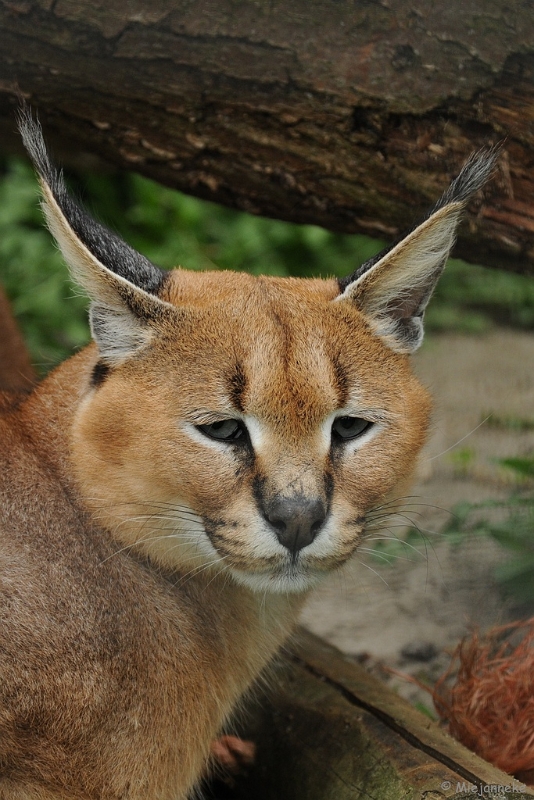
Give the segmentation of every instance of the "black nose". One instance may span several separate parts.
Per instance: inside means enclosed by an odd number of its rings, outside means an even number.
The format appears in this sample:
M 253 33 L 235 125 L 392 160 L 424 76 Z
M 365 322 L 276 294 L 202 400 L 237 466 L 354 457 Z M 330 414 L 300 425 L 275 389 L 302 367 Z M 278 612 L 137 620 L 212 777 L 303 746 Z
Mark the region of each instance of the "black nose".
M 266 518 L 275 531 L 280 543 L 288 549 L 294 555 L 312 542 L 319 531 L 326 517 L 326 509 L 320 500 L 301 497 L 294 498 L 277 498 L 266 505 L 264 512 Z

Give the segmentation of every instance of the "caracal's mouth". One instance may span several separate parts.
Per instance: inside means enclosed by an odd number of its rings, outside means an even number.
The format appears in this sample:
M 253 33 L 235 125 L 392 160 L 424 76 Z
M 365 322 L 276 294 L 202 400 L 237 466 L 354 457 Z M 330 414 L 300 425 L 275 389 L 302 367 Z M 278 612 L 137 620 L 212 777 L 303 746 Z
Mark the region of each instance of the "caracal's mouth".
M 229 571 L 237 582 L 257 592 L 291 593 L 299 593 L 309 591 L 336 568 L 341 566 L 346 560 L 345 558 L 337 560 L 334 566 L 331 558 L 326 560 L 322 568 L 319 559 L 314 559 L 315 564 L 309 565 L 301 556 L 295 558 L 288 557 L 285 562 L 271 568 L 259 570 L 246 570 L 228 566 Z

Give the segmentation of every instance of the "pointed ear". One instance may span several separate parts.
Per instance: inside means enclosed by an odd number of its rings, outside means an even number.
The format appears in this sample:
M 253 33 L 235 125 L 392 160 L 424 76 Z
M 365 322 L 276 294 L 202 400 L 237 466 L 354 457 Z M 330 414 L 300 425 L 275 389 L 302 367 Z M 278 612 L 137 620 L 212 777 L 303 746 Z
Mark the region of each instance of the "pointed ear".
M 402 353 L 410 353 L 419 347 L 423 338 L 423 317 L 425 309 L 455 241 L 456 229 L 463 210 L 472 194 L 482 187 L 491 174 L 499 151 L 493 149 L 473 155 L 424 221 L 393 247 L 366 262 L 351 276 L 339 282 L 342 292 L 336 300 L 349 300 L 357 304 L 370 323 L 376 334 L 383 338 L 392 350 Z
M 28 107 L 24 104 L 19 114 L 19 127 L 24 143 L 38 173 L 43 193 L 43 206 L 48 225 L 69 267 L 74 280 L 86 291 L 92 300 L 90 312 L 91 331 L 103 360 L 111 365 L 118 364 L 148 344 L 153 337 L 157 321 L 177 309 L 158 297 L 166 278 L 165 273 L 128 245 L 119 237 L 94 220 L 72 200 L 68 193 L 61 173 L 56 170 L 49 159 L 40 125 L 32 117 Z

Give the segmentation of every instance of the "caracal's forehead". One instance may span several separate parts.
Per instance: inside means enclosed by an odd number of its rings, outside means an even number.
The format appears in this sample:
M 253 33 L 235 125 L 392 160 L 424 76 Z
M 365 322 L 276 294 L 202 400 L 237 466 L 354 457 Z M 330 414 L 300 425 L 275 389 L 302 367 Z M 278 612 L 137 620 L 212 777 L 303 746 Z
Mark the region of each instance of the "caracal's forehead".
M 354 402 L 370 407 L 377 406 L 377 388 L 381 394 L 394 397 L 391 379 L 405 371 L 405 359 L 390 352 L 372 332 L 352 302 L 336 302 L 339 290 L 335 280 L 267 278 L 227 272 L 193 274 L 178 269 L 170 275 L 166 288 L 166 299 L 181 308 L 190 308 L 195 322 L 190 365 L 191 393 L 203 392 L 206 401 L 211 375 L 221 397 L 226 393 L 229 402 L 237 411 L 282 425 L 296 436 L 313 429 L 329 414 Z
M 178 306 L 189 305 L 201 308 L 207 308 L 223 302 L 235 307 L 252 304 L 258 307 L 264 303 L 276 301 L 283 303 L 300 299 L 315 302 L 325 302 L 333 299 L 339 295 L 339 287 L 336 279 L 312 279 L 254 276 L 244 272 L 226 271 L 211 271 L 199 272 L 181 269 L 176 269 L 169 272 L 164 289 L 164 299 Z

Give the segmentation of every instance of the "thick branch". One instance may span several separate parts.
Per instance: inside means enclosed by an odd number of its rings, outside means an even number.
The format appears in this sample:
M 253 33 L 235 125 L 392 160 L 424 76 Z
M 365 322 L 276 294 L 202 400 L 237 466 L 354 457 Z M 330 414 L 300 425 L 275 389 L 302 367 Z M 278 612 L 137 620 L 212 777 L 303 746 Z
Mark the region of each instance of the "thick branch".
M 256 213 L 325 226 L 335 230 L 394 238 L 433 202 L 472 149 L 506 138 L 496 181 L 471 206 L 468 222 L 461 231 L 456 255 L 521 272 L 534 272 L 534 170 L 534 16 L 529 4 L 518 0 L 427 0 L 349 3 L 272 0 L 136 0 L 86 4 L 80 0 L 1 0 L 0 5 L 0 141 L 12 144 L 17 90 L 22 91 L 39 110 L 48 134 L 64 149 L 90 154 L 113 164 L 132 169 L 183 191 Z
M 512 777 L 508 776 L 470 752 L 361 668 L 319 639 L 302 630 L 293 648 L 277 666 L 272 685 L 277 688 L 248 714 L 248 730 L 242 732 L 257 744 L 257 757 L 246 778 L 237 782 L 237 798 L 291 800 L 413 800 L 469 800 L 478 796 L 502 800 L 534 800 L 534 795 Z

